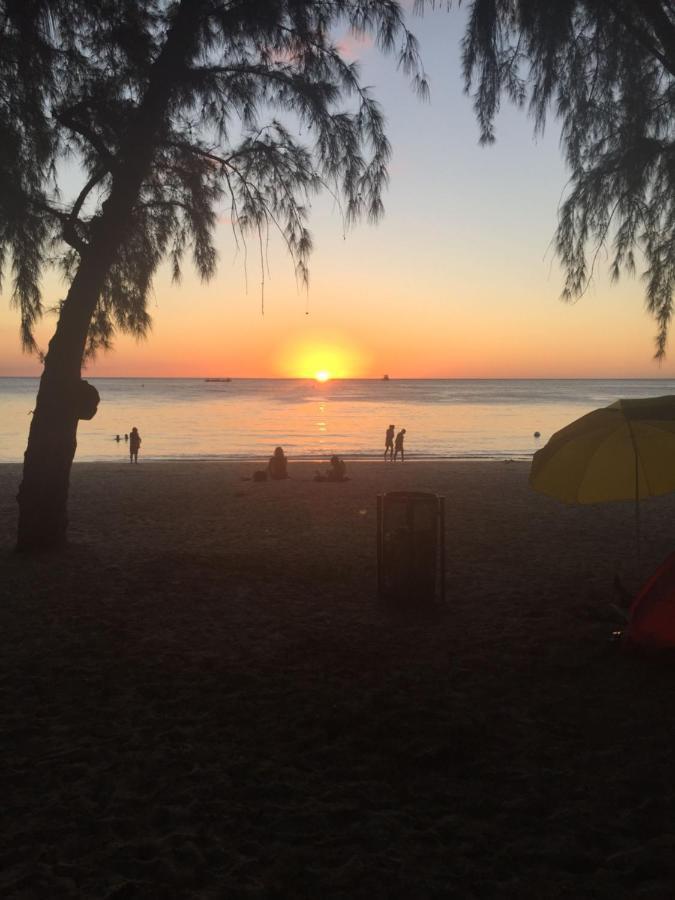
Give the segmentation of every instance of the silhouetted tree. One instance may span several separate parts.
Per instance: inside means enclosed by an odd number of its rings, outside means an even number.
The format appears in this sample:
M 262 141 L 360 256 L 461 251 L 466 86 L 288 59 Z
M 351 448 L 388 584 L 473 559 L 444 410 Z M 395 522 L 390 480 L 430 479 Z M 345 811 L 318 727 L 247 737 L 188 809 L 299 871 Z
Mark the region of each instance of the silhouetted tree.
M 464 85 L 473 98 L 483 144 L 494 141 L 494 121 L 503 97 L 529 109 L 537 131 L 543 130 L 548 112 L 553 112 L 562 124 L 561 142 L 571 173 L 570 186 L 560 210 L 555 244 L 566 273 L 564 299 L 579 297 L 589 285 L 599 253 L 609 253 L 611 277 L 616 281 L 622 271 L 634 272 L 636 251 L 645 257 L 646 307 L 657 320 L 656 357 L 663 357 L 672 314 L 675 277 L 675 5 L 672 0 L 473 0 L 468 5 L 468 22 L 463 42 Z M 416 7 L 454 5 L 443 0 L 417 0 Z
M 211 278 L 217 265 L 213 239 L 217 205 L 230 204 L 235 240 L 251 233 L 263 243 L 270 227 L 280 230 L 301 279 L 306 279 L 311 240 L 306 224 L 308 198 L 325 187 L 341 200 L 346 220 L 380 217 L 389 150 L 379 106 L 359 80 L 358 66 L 343 59 L 333 37 L 337 26 L 372 35 L 381 51 L 393 52 L 420 92 L 426 91 L 415 39 L 405 27 L 398 1 L 388 0 L 91 0 L 0 0 L 0 259 L 11 262 L 12 300 L 20 309 L 23 346 L 35 350 L 33 328 L 42 311 L 40 283 L 46 267 L 59 264 L 69 284 L 48 349 L 28 441 L 19 496 L 18 548 L 52 547 L 65 541 L 67 493 L 79 419 L 93 416 L 99 396 L 80 378 L 83 359 L 108 345 L 117 329 L 142 337 L 150 327 L 146 301 L 158 263 L 168 255 L 176 280 L 187 249 L 201 278 Z M 77 163 L 85 174 L 79 193 L 67 197 L 63 168 Z

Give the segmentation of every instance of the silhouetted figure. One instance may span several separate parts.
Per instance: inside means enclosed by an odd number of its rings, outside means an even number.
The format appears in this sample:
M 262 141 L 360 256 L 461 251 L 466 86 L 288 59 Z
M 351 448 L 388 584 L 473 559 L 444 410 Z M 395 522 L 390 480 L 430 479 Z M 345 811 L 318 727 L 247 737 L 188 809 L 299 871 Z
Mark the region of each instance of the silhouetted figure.
M 317 472 L 314 480 L 320 482 L 328 481 L 335 482 L 340 482 L 349 480 L 346 476 L 346 465 L 344 461 L 340 459 L 337 455 L 333 455 L 330 460 L 330 467 L 325 474 Z
M 121 438 L 119 434 L 118 433 L 115 437 L 115 441 L 119 443 L 121 440 Z
M 138 454 L 141 443 L 141 437 L 136 427 L 134 426 L 131 431 L 129 441 L 130 463 L 134 462 L 138 463 Z
M 386 462 L 388 453 L 390 461 L 393 461 L 394 447 L 394 436 L 395 428 L 394 424 L 390 424 L 386 432 L 384 458 Z
M 129 437 L 128 433 L 125 433 L 124 438 L 125 442 L 129 440 Z
M 287 460 L 281 447 L 276 447 L 273 455 L 270 459 L 267 468 L 267 472 L 271 480 L 282 480 L 288 478 L 287 465 Z
M 394 448 L 394 462 L 400 452 L 401 457 L 401 461 L 404 462 L 404 449 L 403 445 L 404 441 L 404 437 L 406 433 L 406 429 L 402 429 L 396 436 Z

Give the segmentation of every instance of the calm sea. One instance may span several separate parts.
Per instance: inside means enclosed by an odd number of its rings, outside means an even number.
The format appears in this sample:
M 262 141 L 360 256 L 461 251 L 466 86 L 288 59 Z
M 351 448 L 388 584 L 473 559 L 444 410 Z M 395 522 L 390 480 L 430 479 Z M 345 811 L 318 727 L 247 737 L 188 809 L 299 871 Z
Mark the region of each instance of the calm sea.
M 294 458 L 322 458 L 334 453 L 347 456 L 376 457 L 382 455 L 386 426 L 406 427 L 406 453 L 411 457 L 470 458 L 527 458 L 559 428 L 588 411 L 622 398 L 656 396 L 675 393 L 675 380 L 342 380 L 320 384 L 308 380 L 234 379 L 229 382 L 208 382 L 201 379 L 89 379 L 100 392 L 101 402 L 97 416 L 79 427 L 77 459 L 114 461 L 126 457 L 126 445 L 114 439 L 137 426 L 142 437 L 142 458 L 153 459 L 267 457 L 278 443 Z M 21 461 L 38 384 L 34 378 L 0 378 L 0 462 Z

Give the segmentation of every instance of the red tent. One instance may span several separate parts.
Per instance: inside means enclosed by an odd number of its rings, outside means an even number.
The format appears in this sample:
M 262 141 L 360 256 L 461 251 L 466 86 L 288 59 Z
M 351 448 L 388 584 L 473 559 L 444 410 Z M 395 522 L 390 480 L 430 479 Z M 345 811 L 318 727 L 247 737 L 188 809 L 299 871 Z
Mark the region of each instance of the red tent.
M 640 590 L 630 607 L 629 624 L 626 634 L 626 639 L 633 644 L 654 648 L 675 648 L 675 552 L 672 552 Z

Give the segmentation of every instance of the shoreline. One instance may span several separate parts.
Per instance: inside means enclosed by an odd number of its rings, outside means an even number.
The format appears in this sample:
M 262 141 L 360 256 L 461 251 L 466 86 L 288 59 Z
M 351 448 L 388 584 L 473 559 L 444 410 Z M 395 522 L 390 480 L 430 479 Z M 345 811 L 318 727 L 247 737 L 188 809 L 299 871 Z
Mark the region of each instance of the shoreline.
M 521 463 L 531 463 L 532 456 L 505 455 L 501 456 L 474 456 L 464 455 L 458 456 L 406 455 L 406 462 L 386 463 L 397 467 L 414 463 L 488 463 L 496 462 Z M 252 455 L 241 456 L 167 457 L 139 457 L 139 464 L 197 464 L 208 463 L 231 464 L 258 464 L 269 460 L 270 453 L 258 456 Z M 309 455 L 295 456 L 287 455 L 289 465 L 307 463 L 326 463 L 333 454 L 328 452 L 324 455 L 310 456 Z M 126 456 L 120 459 L 97 459 L 87 460 L 73 459 L 73 466 L 86 465 L 117 465 L 129 462 Z M 340 458 L 352 463 L 362 463 L 366 464 L 381 463 L 386 464 L 381 456 L 373 456 L 338 454 Z M 0 461 L 0 466 L 22 466 L 24 461 L 18 460 Z
M 371 380 L 335 381 L 329 385 L 301 380 L 280 381 L 255 379 L 222 385 L 190 379 L 160 379 L 143 384 L 137 379 L 115 378 L 100 387 L 101 403 L 95 420 L 79 425 L 76 461 L 115 462 L 129 456 L 125 442 L 115 442 L 137 424 L 143 437 L 141 457 L 145 462 L 212 461 L 253 462 L 266 461 L 276 445 L 282 445 L 290 460 L 318 462 L 336 453 L 348 462 L 382 459 L 387 422 L 406 427 L 406 461 L 497 460 L 528 460 L 560 428 L 595 408 L 615 402 L 618 396 L 662 395 L 670 390 L 669 381 L 615 381 L 540 379 L 395 380 L 386 384 Z M 14 387 L 10 379 L 1 393 L 6 425 L 0 439 L 0 462 L 19 463 L 23 460 L 34 397 L 31 385 Z

